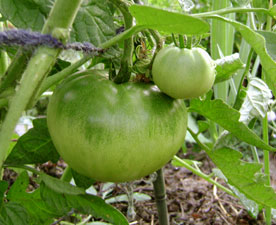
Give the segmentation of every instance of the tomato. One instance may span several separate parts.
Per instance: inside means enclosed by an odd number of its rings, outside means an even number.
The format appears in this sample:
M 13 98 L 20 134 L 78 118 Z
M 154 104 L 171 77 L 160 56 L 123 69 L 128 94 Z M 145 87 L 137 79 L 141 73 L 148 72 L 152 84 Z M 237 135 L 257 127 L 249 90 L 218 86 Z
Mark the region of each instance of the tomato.
M 157 170 L 167 163 L 179 149 L 184 142 L 187 124 L 187 114 L 185 105 L 183 100 L 175 100 L 164 94 L 155 85 L 142 83 L 132 83 L 116 84 L 93 70 L 71 76 L 56 88 L 49 102 L 47 114 L 47 120 L 49 131 L 56 149 L 71 168 L 82 174 L 100 181 L 123 182 L 138 179 Z
M 153 80 L 158 87 L 165 93 L 170 96 L 177 99 L 184 99 L 195 98 L 200 96 L 206 93 L 210 90 L 214 83 L 215 77 L 215 66 L 213 61 L 207 52 L 200 48 L 195 48 L 189 49 L 174 47 L 166 47 L 159 52 L 156 56 L 153 63 L 152 72 Z

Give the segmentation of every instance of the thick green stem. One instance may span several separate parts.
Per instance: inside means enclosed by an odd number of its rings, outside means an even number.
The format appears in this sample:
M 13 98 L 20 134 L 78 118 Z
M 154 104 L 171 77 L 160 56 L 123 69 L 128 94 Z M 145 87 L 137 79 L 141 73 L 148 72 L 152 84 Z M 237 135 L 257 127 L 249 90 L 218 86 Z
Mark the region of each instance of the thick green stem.
M 220 184 L 214 180 L 208 175 L 207 175 L 196 169 L 187 163 L 183 160 L 176 156 L 174 156 L 174 160 L 175 160 L 181 164 L 184 167 L 192 172 L 198 176 L 199 176 L 204 179 L 210 183 L 214 184 L 215 185 L 230 195 L 236 197 L 234 193 L 229 189 Z
M 0 168 L 1 168 L 5 159 L 13 132 L 15 126 L 22 113 L 25 109 L 30 100 L 38 89 L 44 79 L 55 62 L 56 58 L 61 50 L 46 48 L 48 47 L 40 47 L 34 54 L 34 55 L 29 62 L 20 82 L 19 88 L 16 93 L 11 102 L 8 112 L 4 121 L 1 128 L 0 137 Z M 71 26 L 81 3 L 81 0 L 56 0 L 54 5 L 52 9 L 43 29 L 43 33 L 51 33 L 58 29 L 69 29 Z M 59 35 L 55 32 L 55 36 L 62 39 L 65 37 Z
M 169 219 L 166 201 L 166 194 L 164 178 L 162 169 L 161 169 L 157 171 L 157 177 L 155 181 L 153 183 L 154 187 L 154 191 L 155 199 L 157 207 L 158 212 L 159 224 L 162 225 L 169 225 Z
M 131 73 L 130 69 L 132 65 L 132 61 L 133 43 L 133 37 L 131 36 L 125 40 L 124 41 L 124 50 L 123 55 L 121 61 L 121 65 L 120 69 L 118 73 L 115 77 L 114 80 L 115 83 L 120 83 L 127 82 L 130 78 Z M 133 18 L 128 9 L 128 5 L 124 1 L 118 0 L 111 0 L 111 1 L 121 12 L 124 18 L 125 29 L 127 30 L 133 26 Z

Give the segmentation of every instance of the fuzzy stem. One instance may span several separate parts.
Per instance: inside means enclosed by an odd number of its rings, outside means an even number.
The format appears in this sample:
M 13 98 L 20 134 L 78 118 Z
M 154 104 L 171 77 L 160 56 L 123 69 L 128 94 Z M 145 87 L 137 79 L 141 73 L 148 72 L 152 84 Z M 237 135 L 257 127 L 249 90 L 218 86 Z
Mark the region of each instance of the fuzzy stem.
M 162 225 L 169 225 L 169 219 L 166 201 L 166 194 L 164 178 L 162 169 L 161 169 L 157 171 L 157 177 L 155 181 L 153 183 L 154 187 L 154 191 L 155 199 L 157 207 L 158 212 L 159 224 Z
M 185 46 L 184 39 L 183 35 L 179 35 L 179 46 L 180 48 L 184 48 Z
M 42 82 L 44 78 L 52 67 L 60 51 L 61 50 L 46 48 L 48 47 L 41 47 L 37 49 L 34 55 L 29 62 L 25 71 L 22 77 L 19 88 L 11 102 L 8 112 L 4 121 L 1 128 L 0 137 L 0 168 L 1 168 L 6 157 L 8 149 L 10 143 L 10 139 L 12 135 L 17 122 L 30 100 L 38 89 Z M 54 5 L 47 20 L 43 29 L 43 32 L 51 33 L 58 28 L 59 29 L 69 29 L 72 24 L 76 14 L 81 4 L 81 0 L 57 0 Z M 57 38 L 64 38 L 64 36 L 61 36 Z M 59 34 L 54 34 L 57 36 Z

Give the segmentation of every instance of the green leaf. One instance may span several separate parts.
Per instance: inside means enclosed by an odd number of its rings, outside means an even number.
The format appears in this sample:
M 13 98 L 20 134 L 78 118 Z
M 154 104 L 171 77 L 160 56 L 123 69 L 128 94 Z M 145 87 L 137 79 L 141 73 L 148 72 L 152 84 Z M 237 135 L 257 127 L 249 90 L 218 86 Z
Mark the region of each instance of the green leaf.
M 1 209 L 0 218 L 0 224 L 3 225 L 14 225 L 18 224 L 23 225 L 30 225 L 29 220 L 28 214 L 26 210 L 19 204 L 14 202 L 9 202 L 3 205 L 5 206 Z
M 208 129 L 210 124 L 206 121 L 199 120 L 197 121 L 198 125 L 198 130 L 199 128 L 198 133 L 201 133 L 207 130 Z
M 72 209 L 74 209 L 81 213 L 90 214 L 97 218 L 101 218 L 113 224 L 120 225 L 128 225 L 128 222 L 121 212 L 120 212 L 111 206 L 107 204 L 99 197 L 85 194 L 86 195 L 77 195 L 61 194 L 56 192 L 49 188 L 42 182 L 41 185 L 41 195 L 50 208 L 54 209 L 58 211 L 63 211 L 64 213 L 68 212 Z
M 216 74 L 215 83 L 223 82 L 223 81 L 227 80 L 236 72 L 240 69 L 244 68 L 245 65 L 244 64 L 241 60 L 238 53 L 236 53 L 222 58 L 215 61 L 216 67 Z
M 77 195 L 81 194 L 85 194 L 85 190 L 79 187 L 74 186 L 69 183 L 56 178 L 50 176 L 46 174 L 42 173 L 41 175 L 40 173 L 40 180 L 49 188 L 53 190 L 58 193 L 63 194 Z
M 53 144 L 50 136 L 48 131 L 46 119 L 42 118 L 43 119 L 37 119 L 33 121 L 33 128 L 29 130 L 29 131 L 19 138 L 17 143 L 14 147 L 12 151 L 9 155 L 5 162 L 7 164 L 17 164 L 15 165 L 24 164 L 29 164 L 42 163 L 46 162 L 50 160 L 53 162 L 57 162 L 59 158 L 59 155 L 56 150 Z
M 208 33 L 209 29 L 209 24 L 203 20 L 194 17 L 189 15 L 185 14 L 178 13 L 152 7 L 148 6 L 138 5 L 132 5 L 129 7 L 130 13 L 136 18 L 137 26 L 142 26 L 146 28 L 154 29 L 165 32 L 170 33 L 174 33 L 191 35 Z
M 252 30 L 252 29 L 245 25 L 240 23 L 223 17 L 217 16 L 212 16 L 212 18 L 218 19 L 228 23 L 234 26 L 236 30 L 240 32 L 245 40 L 247 42 L 248 42 L 255 51 L 259 56 L 260 58 L 261 64 L 265 72 L 265 81 L 274 94 L 275 97 L 276 95 L 276 63 L 273 58 L 269 55 L 266 46 L 266 42 L 264 37 L 260 34 Z
M 85 42 L 89 42 L 98 47 L 100 44 L 105 42 L 116 35 L 116 31 L 114 25 L 113 19 L 113 15 L 111 10 L 108 6 L 110 2 L 107 0 L 100 0 L 102 1 L 94 0 L 90 0 L 84 2 L 78 12 L 73 24 L 73 28 L 71 34 L 71 41 Z M 119 56 L 119 52 L 114 48 L 109 49 L 107 54 L 104 56 Z
M 90 178 L 80 174 L 72 169 L 71 168 L 71 172 L 74 179 L 76 185 L 79 187 L 86 189 L 90 187 L 94 182 L 95 184 L 95 180 L 94 180 Z
M 36 189 L 35 191 L 31 193 L 27 193 L 26 190 L 28 187 L 29 183 L 29 179 L 28 175 L 26 171 L 23 171 L 19 176 L 14 183 L 8 193 L 7 198 L 9 200 L 13 202 L 16 202 L 20 204 L 27 210 L 29 215 L 30 215 L 30 224 L 44 224 L 47 222 L 52 221 L 52 218 L 60 216 L 58 215 L 54 209 L 49 208 L 41 198 L 40 195 L 40 189 Z
M 272 151 L 276 151 L 276 149 L 272 147 L 267 144 L 257 135 L 251 130 L 243 123 L 239 121 L 240 113 L 236 110 L 232 108 L 220 99 L 212 100 L 207 99 L 205 100 L 196 99 L 192 99 L 190 103 L 189 111 L 194 111 L 215 122 L 225 129 L 232 133 L 234 135 L 240 140 L 257 147 L 261 149 Z
M 256 163 L 248 163 L 241 160 L 242 154 L 235 150 L 228 148 L 222 148 L 217 150 L 211 151 L 207 151 L 208 155 L 215 164 L 222 172 L 227 179 L 229 184 L 234 186 L 238 191 L 242 193 L 248 198 L 254 201 L 263 206 L 271 207 L 276 209 L 276 195 L 272 187 L 267 186 L 263 179 L 258 179 L 257 174 L 261 169 L 263 165 Z
M 1 15 L 11 22 L 18 28 L 29 29 L 31 29 L 35 31 L 39 31 L 42 29 L 44 22 L 46 18 L 45 11 L 45 9 L 44 9 L 34 1 L 12 0 L 0 0 L 0 11 Z M 49 3 L 50 1 L 44 1 L 46 6 L 47 2 Z

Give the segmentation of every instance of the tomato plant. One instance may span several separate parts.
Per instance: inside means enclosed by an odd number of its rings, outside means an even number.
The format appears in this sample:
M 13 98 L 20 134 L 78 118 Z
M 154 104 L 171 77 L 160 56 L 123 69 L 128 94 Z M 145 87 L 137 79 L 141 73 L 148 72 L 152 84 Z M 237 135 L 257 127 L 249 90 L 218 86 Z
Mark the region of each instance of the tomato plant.
M 73 169 L 86 176 L 102 181 L 123 182 L 141 178 L 159 169 L 172 158 L 184 142 L 187 124 L 187 114 L 185 104 L 182 100 L 175 100 L 165 95 L 154 85 L 139 83 L 131 83 L 117 84 L 93 72 L 85 72 L 71 77 L 58 87 L 52 97 L 48 107 L 48 127 L 54 143 L 61 156 Z
M 211 58 L 207 52 L 200 48 L 194 48 L 190 49 L 175 47 L 168 47 L 163 49 L 157 54 L 153 63 L 152 72 L 153 79 L 155 83 L 163 92 L 172 97 L 178 99 L 186 99 L 195 98 L 200 96 L 206 93 L 210 90 L 214 83 L 215 77 L 215 66 L 214 62 Z

